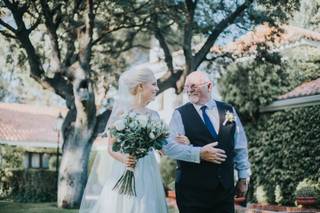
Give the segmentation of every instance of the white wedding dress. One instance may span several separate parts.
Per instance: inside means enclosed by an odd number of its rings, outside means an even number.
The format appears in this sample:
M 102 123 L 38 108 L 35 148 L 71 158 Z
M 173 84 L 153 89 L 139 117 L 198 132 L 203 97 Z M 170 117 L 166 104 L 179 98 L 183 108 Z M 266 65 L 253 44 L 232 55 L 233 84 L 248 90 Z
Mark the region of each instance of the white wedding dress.
M 112 189 L 126 169 L 124 164 L 116 160 L 113 161 L 110 173 L 103 184 L 100 184 L 101 190 L 100 194 L 95 199 L 94 204 L 90 204 L 89 209 L 85 202 L 86 197 L 91 193 L 84 193 L 83 203 L 81 204 L 80 213 L 167 213 L 168 209 L 166 203 L 165 194 L 159 167 L 154 151 L 152 150 L 144 157 L 138 160 L 134 171 L 136 192 L 136 196 L 122 195 Z M 158 120 L 160 118 L 156 112 L 152 112 L 152 118 L 156 114 Z

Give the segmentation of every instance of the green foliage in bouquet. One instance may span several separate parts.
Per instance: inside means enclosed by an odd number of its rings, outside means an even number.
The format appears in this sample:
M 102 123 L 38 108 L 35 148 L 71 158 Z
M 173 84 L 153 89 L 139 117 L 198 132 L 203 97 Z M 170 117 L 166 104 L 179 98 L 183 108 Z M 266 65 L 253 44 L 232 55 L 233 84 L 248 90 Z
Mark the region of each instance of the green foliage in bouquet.
M 162 146 L 167 143 L 166 139 L 169 135 L 169 130 L 165 123 L 159 119 L 155 120 L 149 116 L 132 112 L 128 113 L 124 113 L 119 120 L 115 121 L 114 125 L 109 129 L 110 135 L 116 139 L 112 147 L 113 151 L 128 154 L 135 157 L 137 160 L 147 155 L 152 148 L 158 150 L 162 149 Z M 127 169 L 126 171 L 120 178 L 116 184 L 113 189 L 118 191 L 121 194 L 136 196 L 134 177 L 134 173 L 133 169 Z

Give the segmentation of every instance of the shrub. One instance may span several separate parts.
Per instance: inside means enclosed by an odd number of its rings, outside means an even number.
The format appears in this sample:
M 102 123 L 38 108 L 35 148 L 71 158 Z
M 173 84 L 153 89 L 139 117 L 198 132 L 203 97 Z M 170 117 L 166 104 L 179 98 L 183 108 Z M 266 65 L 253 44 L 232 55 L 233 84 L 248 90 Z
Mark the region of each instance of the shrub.
M 175 173 L 176 167 L 176 161 L 169 158 L 170 157 L 165 156 L 161 158 L 160 168 L 161 174 L 165 187 L 169 189 L 174 190 Z
M 256 124 L 246 124 L 246 130 L 249 141 L 249 156 L 252 167 L 252 173 L 251 182 L 253 186 L 249 192 L 251 199 L 253 198 L 254 187 L 260 186 L 264 186 L 268 199 L 273 204 L 275 201 L 276 186 L 278 185 L 277 191 L 281 191 L 281 195 L 282 199 L 277 200 L 281 204 L 289 204 L 293 205 L 294 201 L 294 196 L 292 196 L 299 182 L 307 177 L 313 181 L 320 181 L 320 168 L 318 162 L 320 162 L 320 125 L 320 105 L 286 110 L 263 115 Z
M 261 114 L 258 107 L 267 105 L 279 96 L 301 84 L 304 82 L 316 79 L 320 77 L 319 51 L 316 50 L 311 54 L 304 58 L 305 54 L 305 50 L 300 48 L 294 51 L 296 57 L 291 57 L 285 60 L 279 58 L 279 55 L 275 55 L 275 60 L 248 60 L 244 62 L 234 63 L 227 66 L 218 82 L 223 99 L 236 107 L 243 121 L 251 123 L 245 123 L 246 132 L 249 140 L 249 156 L 252 167 L 252 175 L 249 188 L 249 199 L 252 201 L 261 200 L 272 203 L 289 204 L 293 205 L 294 201 L 294 196 L 292 196 L 299 182 L 308 177 L 314 181 L 320 181 L 320 169 L 319 165 L 320 159 L 320 105 L 311 106 L 285 110 L 272 113 Z
M 12 171 L 13 175 L 10 179 L 10 184 L 12 189 L 11 193 L 9 197 L 16 201 L 21 202 L 52 202 L 56 201 L 57 193 L 57 175 L 55 171 L 45 170 L 34 170 L 28 169 L 30 170 L 16 170 Z
M 0 198 L 2 199 L 8 196 L 11 192 L 10 179 L 13 175 L 11 171 L 12 169 L 16 169 L 20 168 L 21 169 L 23 165 L 22 164 L 22 150 L 18 148 L 12 146 L 6 145 L 0 145 Z
M 317 197 L 317 192 L 315 187 L 313 186 L 306 186 L 302 187 L 295 192 L 296 197 Z
M 306 178 L 297 185 L 295 193 L 295 197 L 316 197 L 319 204 L 320 198 L 320 183 L 311 180 Z

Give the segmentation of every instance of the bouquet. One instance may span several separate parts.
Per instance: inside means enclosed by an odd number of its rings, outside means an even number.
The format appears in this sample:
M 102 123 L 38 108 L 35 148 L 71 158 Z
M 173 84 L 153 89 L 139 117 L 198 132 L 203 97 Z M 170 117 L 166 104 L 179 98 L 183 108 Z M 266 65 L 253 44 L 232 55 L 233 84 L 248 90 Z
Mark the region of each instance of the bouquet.
M 168 129 L 164 122 L 160 120 L 154 120 L 149 116 L 130 112 L 122 115 L 119 120 L 115 121 L 113 126 L 109 129 L 111 136 L 116 139 L 112 147 L 113 151 L 128 154 L 135 157 L 137 160 L 147 155 L 152 148 L 158 150 L 162 149 L 162 146 L 167 143 L 166 138 L 168 137 L 169 133 Z M 134 168 L 127 168 L 127 169 L 114 186 L 113 190 L 118 190 L 119 194 L 124 194 L 132 196 L 136 196 L 134 173 Z

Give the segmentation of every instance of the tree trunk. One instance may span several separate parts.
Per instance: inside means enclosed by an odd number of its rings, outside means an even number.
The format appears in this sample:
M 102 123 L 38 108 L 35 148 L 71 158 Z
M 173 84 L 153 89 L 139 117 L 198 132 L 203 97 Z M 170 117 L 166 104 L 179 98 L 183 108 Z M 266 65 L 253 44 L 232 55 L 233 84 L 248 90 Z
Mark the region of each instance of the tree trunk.
M 93 144 L 89 143 L 88 137 L 83 137 L 83 138 L 78 135 L 78 137 L 69 136 L 68 141 L 64 141 L 65 145 L 59 171 L 58 188 L 58 207 L 63 208 L 77 208 L 80 206 L 82 197 L 85 187 L 87 181 L 88 169 L 88 162 L 92 145 Z
M 95 99 L 92 82 L 91 82 L 88 74 L 90 69 L 86 70 L 78 63 L 76 63 L 69 68 L 69 72 L 74 76 L 72 81 L 74 98 L 72 99 L 73 103 L 66 117 L 62 128 L 64 141 L 63 146 L 63 152 L 62 159 L 59 171 L 58 186 L 58 207 L 67 208 L 79 208 L 87 180 L 88 172 L 88 163 L 93 141 L 96 137 L 95 131 L 97 122 Z

